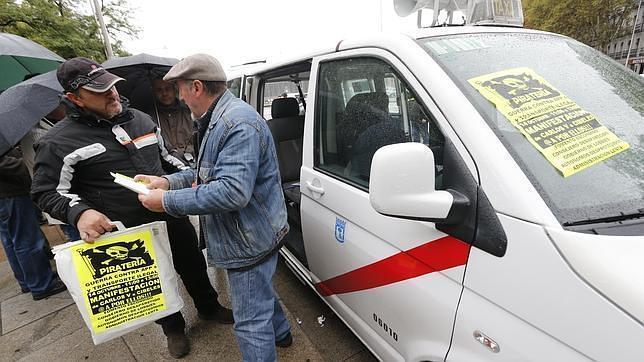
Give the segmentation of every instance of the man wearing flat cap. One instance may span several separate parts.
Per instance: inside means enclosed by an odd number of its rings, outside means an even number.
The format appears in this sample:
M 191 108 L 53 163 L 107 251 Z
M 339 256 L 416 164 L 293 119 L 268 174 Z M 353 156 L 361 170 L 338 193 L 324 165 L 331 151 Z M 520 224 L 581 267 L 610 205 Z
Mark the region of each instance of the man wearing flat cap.
M 181 99 L 186 103 L 197 120 L 200 143 L 196 170 L 190 169 L 162 177 L 138 175 L 137 179 L 146 180 L 151 191 L 148 196 L 139 195 L 139 199 L 148 209 L 176 216 L 198 214 L 205 235 L 209 262 L 227 270 L 235 322 L 234 328 L 244 361 L 274 361 L 276 357 L 275 346 L 286 347 L 292 343 L 290 328 L 273 289 L 272 280 L 277 261 L 277 252 L 288 229 L 287 216 L 273 138 L 265 121 L 252 107 L 226 90 L 226 76 L 219 62 L 210 55 L 197 54 L 184 58 L 168 72 L 163 80 L 175 82 Z
M 114 183 L 110 172 L 117 172 L 131 177 L 139 173 L 161 175 L 184 166 L 176 159 L 168 155 L 156 125 L 146 113 L 128 107 L 115 88 L 115 84 L 123 79 L 106 71 L 94 61 L 84 58 L 73 58 L 58 66 L 57 77 L 65 92 L 64 102 L 68 108 L 67 117 L 58 123 L 37 143 L 32 196 L 41 208 L 52 216 L 78 228 L 81 238 L 90 243 L 113 228 L 111 221 L 122 221 L 127 228 L 159 220 L 166 220 L 174 265 L 194 303 L 200 318 L 225 323 L 233 323 L 231 311 L 219 304 L 217 293 L 211 285 L 206 272 L 206 263 L 197 245 L 197 239 L 194 229 L 186 217 L 176 218 L 166 214 L 153 213 L 141 206 L 135 193 Z M 169 353 L 174 357 L 181 357 L 189 352 L 189 343 L 185 335 L 185 321 L 179 311 L 158 321 L 167 337 Z

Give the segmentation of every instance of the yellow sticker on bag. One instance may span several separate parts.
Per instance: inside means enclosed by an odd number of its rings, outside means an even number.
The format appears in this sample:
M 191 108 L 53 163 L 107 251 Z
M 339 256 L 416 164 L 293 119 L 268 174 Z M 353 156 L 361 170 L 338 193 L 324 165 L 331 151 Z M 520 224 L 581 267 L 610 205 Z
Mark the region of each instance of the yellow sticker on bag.
M 529 142 L 543 154 L 550 163 L 566 177 L 596 164 L 628 149 L 630 145 L 619 138 L 606 127 L 602 125 L 594 115 L 586 111 L 529 68 L 521 67 L 493 73 L 469 79 L 469 83 L 488 100 L 527 138 Z
M 104 238 L 92 244 L 85 243 L 71 248 L 73 262 L 94 333 L 100 333 L 126 323 L 166 309 L 166 305 L 163 293 L 150 230 L 143 230 Z

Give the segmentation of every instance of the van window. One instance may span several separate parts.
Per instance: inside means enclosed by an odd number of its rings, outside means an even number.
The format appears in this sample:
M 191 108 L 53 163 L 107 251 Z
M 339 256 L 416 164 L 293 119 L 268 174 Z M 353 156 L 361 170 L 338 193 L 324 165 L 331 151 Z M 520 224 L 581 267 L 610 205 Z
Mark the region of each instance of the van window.
M 227 86 L 229 91 L 236 97 L 241 98 L 241 77 L 237 77 L 239 78 L 234 78 L 227 81 Z
M 263 101 L 262 116 L 267 120 L 272 119 L 271 108 L 273 100 L 277 98 L 293 98 L 297 99 L 300 107 L 300 115 L 304 115 L 304 110 L 303 103 L 300 96 L 298 88 L 296 83 L 292 81 L 272 81 L 269 79 L 264 83 L 263 92 Z M 308 89 L 308 80 L 303 80 L 299 83 L 302 89 Z
M 251 92 L 253 88 L 254 78 L 252 77 L 245 77 L 245 84 L 243 88 L 243 94 L 241 95 L 241 99 L 247 102 L 250 98 Z
M 437 61 L 473 104 L 535 186 L 561 223 L 566 226 L 618 218 L 623 215 L 635 215 L 644 211 L 644 79 L 603 54 L 581 43 L 561 36 L 541 34 L 496 33 L 492 34 L 472 34 L 420 39 L 419 44 Z M 627 142 L 630 148 L 566 177 L 554 167 L 502 112 L 470 83 L 470 79 L 514 69 L 527 69 L 541 78 L 580 108 L 596 118 L 596 124 L 606 128 L 621 140 Z M 527 85 L 515 81 L 512 92 L 522 93 L 521 88 Z
M 372 156 L 380 147 L 391 144 L 405 142 L 418 142 L 429 146 L 434 152 L 439 175 L 442 168 L 442 147 L 444 139 L 434 121 L 407 84 L 395 71 L 392 67 L 382 60 L 374 58 L 355 58 L 322 63 L 320 69 L 319 84 L 317 94 L 315 122 L 316 156 L 315 166 L 358 187 L 368 188 Z

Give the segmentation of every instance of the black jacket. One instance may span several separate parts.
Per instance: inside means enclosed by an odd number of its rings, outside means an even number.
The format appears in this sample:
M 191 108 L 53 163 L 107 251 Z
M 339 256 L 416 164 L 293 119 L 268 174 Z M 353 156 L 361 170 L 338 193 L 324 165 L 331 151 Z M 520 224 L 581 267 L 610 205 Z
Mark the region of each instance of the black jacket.
M 29 195 L 29 191 L 31 180 L 28 170 L 22 159 L 22 155 L 18 149 L 14 148 L 9 151 L 0 157 L 0 198 L 12 197 Z
M 115 183 L 109 172 L 116 172 L 132 177 L 138 174 L 162 175 L 184 166 L 179 160 L 168 155 L 155 123 L 144 113 L 134 109 L 128 109 L 124 102 L 122 113 L 109 120 L 97 118 L 75 107 L 70 107 L 67 118 L 57 123 L 36 145 L 35 168 L 31 192 L 34 200 L 42 210 L 47 212 L 54 217 L 75 226 L 81 213 L 89 208 L 94 209 L 106 215 L 113 221 L 121 221 L 128 227 L 134 226 L 153 221 L 166 219 L 170 216 L 151 212 L 144 208 L 138 200 L 137 194 Z

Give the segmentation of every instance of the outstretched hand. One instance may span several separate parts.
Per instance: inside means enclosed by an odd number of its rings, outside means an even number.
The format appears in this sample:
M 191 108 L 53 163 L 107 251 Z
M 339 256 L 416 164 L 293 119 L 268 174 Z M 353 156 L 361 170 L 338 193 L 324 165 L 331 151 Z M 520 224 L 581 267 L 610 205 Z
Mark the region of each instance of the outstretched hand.
M 169 190 L 169 182 L 166 178 L 157 176 L 147 175 L 137 175 L 134 177 L 134 181 L 141 182 L 145 184 L 147 188 L 152 190 L 156 189 Z

